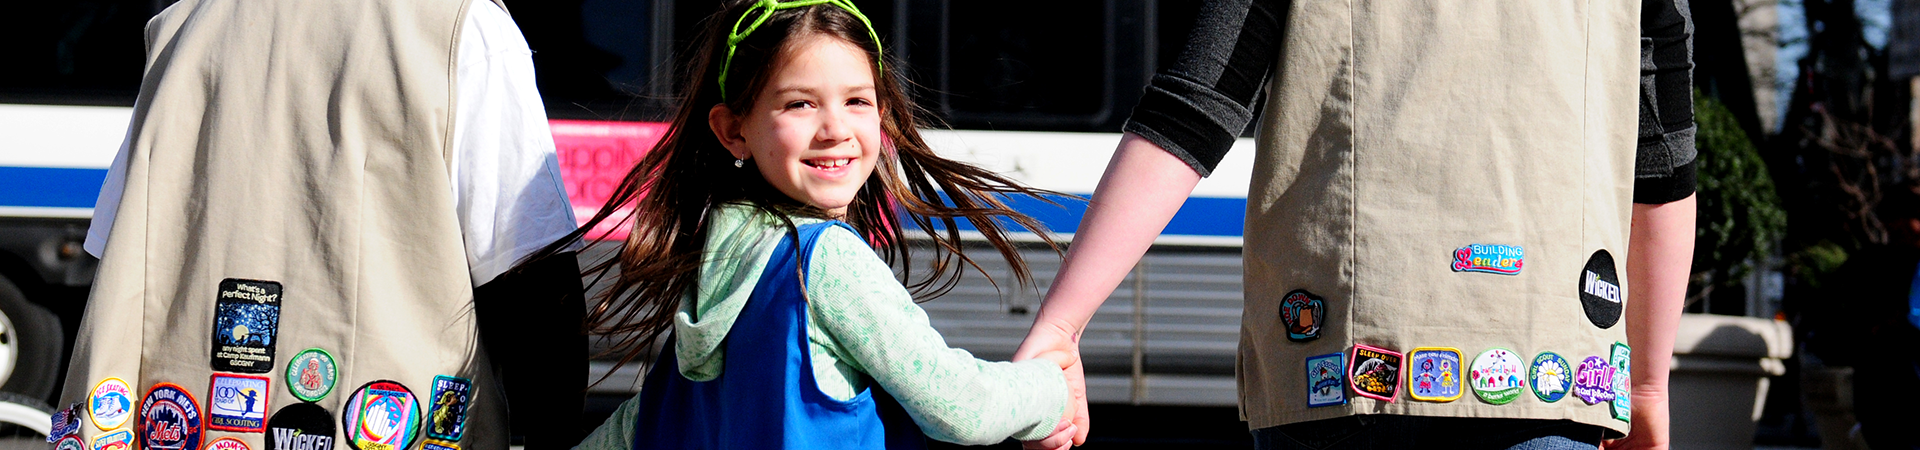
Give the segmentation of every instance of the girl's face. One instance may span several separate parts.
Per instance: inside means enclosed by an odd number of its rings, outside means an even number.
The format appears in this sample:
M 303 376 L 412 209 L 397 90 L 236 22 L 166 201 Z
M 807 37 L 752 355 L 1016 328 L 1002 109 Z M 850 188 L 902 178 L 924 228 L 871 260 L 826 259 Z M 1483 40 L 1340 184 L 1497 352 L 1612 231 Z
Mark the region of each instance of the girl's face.
M 724 105 L 713 106 L 708 119 L 717 137 L 735 158 L 749 160 L 772 186 L 791 198 L 823 210 L 836 217 L 842 216 L 874 169 L 882 143 L 881 118 L 873 74 L 873 61 L 856 45 L 826 35 L 816 34 L 800 38 L 777 56 L 769 71 L 770 79 L 746 114 L 736 115 Z

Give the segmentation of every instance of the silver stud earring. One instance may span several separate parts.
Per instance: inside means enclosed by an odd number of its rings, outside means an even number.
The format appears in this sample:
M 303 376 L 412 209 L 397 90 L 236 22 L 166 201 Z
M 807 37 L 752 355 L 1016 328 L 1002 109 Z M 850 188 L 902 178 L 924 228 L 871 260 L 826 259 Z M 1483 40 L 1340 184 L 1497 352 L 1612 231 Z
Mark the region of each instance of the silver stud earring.
M 734 167 L 739 168 L 743 168 L 744 166 L 744 160 L 742 159 L 736 159 L 736 160 L 733 164 Z

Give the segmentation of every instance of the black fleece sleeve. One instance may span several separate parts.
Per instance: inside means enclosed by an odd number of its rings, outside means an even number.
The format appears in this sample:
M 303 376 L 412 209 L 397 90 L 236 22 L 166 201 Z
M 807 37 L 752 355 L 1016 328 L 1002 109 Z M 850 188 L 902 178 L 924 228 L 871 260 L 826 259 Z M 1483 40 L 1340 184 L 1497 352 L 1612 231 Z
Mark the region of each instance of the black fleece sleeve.
M 475 290 L 475 310 L 483 345 L 501 376 L 509 409 L 512 431 L 524 436 L 526 450 L 565 450 L 578 444 L 592 424 L 584 424 L 583 415 L 588 373 L 588 342 L 584 332 L 585 299 L 575 252 L 565 252 L 518 266 Z M 497 433 L 504 430 L 480 430 Z
M 1201 10 L 1187 44 L 1175 64 L 1155 75 L 1123 129 L 1146 138 L 1187 163 L 1202 176 L 1209 175 L 1231 147 L 1236 137 L 1257 114 L 1253 108 L 1279 53 L 1288 2 L 1281 0 L 1206 0 L 1201 5 Z
M 1644 0 L 1641 21 L 1641 80 L 1634 203 L 1661 204 L 1683 199 L 1693 194 L 1696 188 L 1695 171 L 1696 156 L 1692 90 L 1692 25 L 1687 0 Z

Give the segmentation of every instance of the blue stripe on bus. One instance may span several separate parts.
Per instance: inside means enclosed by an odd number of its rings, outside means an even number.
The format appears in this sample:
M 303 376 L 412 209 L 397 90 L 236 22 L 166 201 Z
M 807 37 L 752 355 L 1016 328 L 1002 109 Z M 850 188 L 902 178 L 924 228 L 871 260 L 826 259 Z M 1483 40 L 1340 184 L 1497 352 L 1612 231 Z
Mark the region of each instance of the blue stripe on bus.
M 93 208 L 107 173 L 106 169 L 91 169 L 0 166 L 0 206 L 21 207 Z
M 1161 234 L 1168 235 L 1217 237 L 1239 237 L 1243 235 L 1247 200 L 1239 198 L 1192 197 L 1185 202 Z M 1054 233 L 1074 233 L 1086 212 L 1086 202 L 1068 197 L 1048 196 L 1059 205 L 1050 204 L 1027 196 L 1013 196 L 1006 199 L 1009 206 L 1034 218 Z M 977 231 L 974 226 L 963 220 L 956 225 L 960 229 L 966 231 Z

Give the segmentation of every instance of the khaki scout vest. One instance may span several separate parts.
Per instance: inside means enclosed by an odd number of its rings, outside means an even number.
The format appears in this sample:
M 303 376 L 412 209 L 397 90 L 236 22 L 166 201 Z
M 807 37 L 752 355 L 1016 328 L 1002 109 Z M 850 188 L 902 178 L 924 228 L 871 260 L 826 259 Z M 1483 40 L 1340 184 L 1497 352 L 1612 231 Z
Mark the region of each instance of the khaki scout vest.
M 1259 137 L 1245 236 L 1246 294 L 1238 372 L 1243 417 L 1255 428 L 1360 414 L 1566 419 L 1626 432 L 1627 422 L 1613 418 L 1610 403 L 1588 405 L 1571 392 L 1551 404 L 1534 395 L 1527 367 L 1542 351 L 1560 354 L 1576 372 L 1588 355 L 1609 361 L 1613 343 L 1625 343 L 1623 304 L 1593 298 L 1624 299 L 1624 282 L 1592 283 L 1584 270 L 1597 251 L 1609 252 L 1614 273 L 1624 275 L 1634 163 L 1639 56 L 1638 1 L 1458 2 L 1355 0 L 1293 2 Z M 1470 382 L 1475 357 L 1492 348 L 1508 349 L 1521 360 L 1522 391 L 1509 403 L 1494 405 L 1464 386 L 1452 401 L 1420 401 L 1410 395 L 1411 352 L 1421 346 L 1459 349 L 1461 382 Z M 1346 402 L 1309 407 L 1309 357 L 1342 353 L 1343 384 L 1353 381 L 1356 344 L 1404 354 L 1396 365 L 1373 363 L 1361 371 L 1392 369 L 1395 394 L 1390 402 L 1362 396 L 1351 385 L 1340 387 Z M 1304 325 L 1283 316 L 1283 302 L 1297 289 L 1322 299 L 1321 308 L 1308 307 Z M 1520 269 L 1514 275 L 1455 269 L 1456 252 L 1473 251 L 1467 269 Z M 1520 264 L 1508 264 L 1494 248 L 1474 244 L 1521 246 Z M 1317 338 L 1297 342 L 1288 332 L 1309 330 L 1317 325 Z
M 122 429 L 171 433 L 178 430 L 140 430 L 142 399 L 158 383 L 175 383 L 196 401 L 202 445 L 221 437 L 235 437 L 256 450 L 263 450 L 264 433 L 217 431 L 211 376 L 246 372 L 267 378 L 267 394 L 247 400 L 264 401 L 267 418 L 297 402 L 285 373 L 290 359 L 306 348 L 330 351 L 338 370 L 333 390 L 315 403 L 327 410 L 336 427 L 356 388 L 377 380 L 392 380 L 412 392 L 412 414 L 421 417 L 417 449 L 432 425 L 436 375 L 472 380 L 460 449 L 506 449 L 505 407 L 478 341 L 461 229 L 457 224 L 448 165 L 455 106 L 455 57 L 467 0 L 393 1 L 184 0 L 171 6 L 148 23 L 148 65 L 133 119 L 125 189 L 79 334 L 61 402 L 82 402 L 99 382 L 113 376 L 132 386 L 132 418 L 110 430 L 99 429 L 84 412 L 80 421 L 86 440 Z M 238 320 L 219 300 L 278 301 L 277 326 L 237 329 L 218 319 Z M 214 336 L 271 336 L 268 345 L 226 345 Z M 348 430 L 340 427 L 333 449 L 344 449 Z

